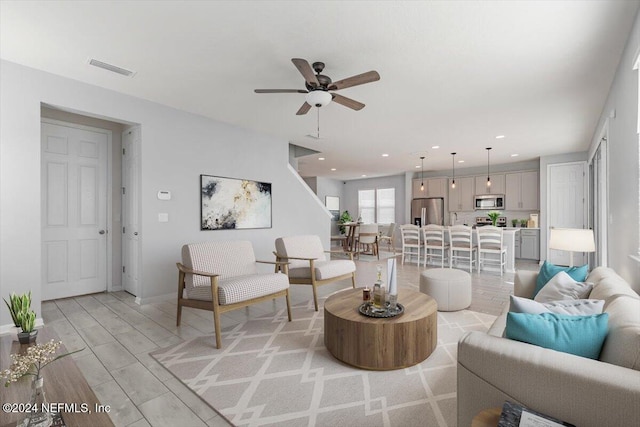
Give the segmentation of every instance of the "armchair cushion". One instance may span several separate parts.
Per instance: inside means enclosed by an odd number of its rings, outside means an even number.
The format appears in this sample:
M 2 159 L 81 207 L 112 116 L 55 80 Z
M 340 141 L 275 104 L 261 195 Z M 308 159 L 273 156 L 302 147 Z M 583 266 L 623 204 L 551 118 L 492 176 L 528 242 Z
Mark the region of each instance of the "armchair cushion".
M 263 274 L 259 274 L 236 276 L 225 279 L 219 281 L 218 296 L 220 305 L 226 305 L 244 301 L 285 290 L 289 287 L 289 282 L 286 274 L 276 273 L 267 273 Z M 211 289 L 210 285 L 194 287 L 188 295 L 188 298 L 208 301 L 212 301 Z
M 275 244 L 277 254 L 287 257 L 313 258 L 317 261 L 327 261 L 326 256 L 321 242 L 319 237 L 315 235 L 302 235 L 300 236 L 295 236 L 283 237 L 276 239 Z M 291 259 L 289 266 L 290 271 L 298 267 L 307 267 L 308 270 L 309 260 L 299 260 Z
M 329 261 L 324 261 L 314 262 L 314 267 L 316 280 L 324 280 L 354 272 L 356 270 L 355 263 L 350 260 L 333 260 Z M 298 279 L 301 278 L 311 278 L 311 275 L 308 261 L 306 261 L 306 266 L 302 267 L 297 266 L 289 269 L 289 277 Z
M 243 301 L 277 292 L 288 288 L 288 279 L 286 275 L 273 273 L 257 273 L 256 262 L 252 244 L 248 241 L 220 241 L 218 242 L 207 242 L 184 245 L 182 249 L 182 256 L 183 264 L 188 268 L 207 273 L 217 274 L 219 282 L 218 296 L 220 305 L 225 305 Z M 190 274 L 185 276 L 185 290 L 187 298 L 208 301 L 212 301 L 211 288 L 211 281 L 209 277 Z

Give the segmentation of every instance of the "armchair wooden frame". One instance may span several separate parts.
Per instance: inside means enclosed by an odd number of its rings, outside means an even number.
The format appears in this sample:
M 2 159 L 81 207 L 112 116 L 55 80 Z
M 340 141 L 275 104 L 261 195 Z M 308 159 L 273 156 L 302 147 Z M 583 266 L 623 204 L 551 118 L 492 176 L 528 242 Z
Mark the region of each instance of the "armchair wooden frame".
M 179 271 L 178 284 L 177 325 L 180 326 L 182 309 L 183 306 L 188 307 L 206 310 L 213 311 L 216 340 L 216 345 L 219 350 L 221 347 L 221 337 L 220 314 L 279 297 L 285 297 L 287 308 L 288 320 L 292 321 L 289 291 L 288 288 L 284 290 L 271 294 L 231 304 L 223 305 L 219 305 L 218 294 L 218 274 L 210 273 L 194 270 L 184 266 L 182 263 L 176 263 Z M 183 298 L 183 291 L 185 288 L 185 278 L 186 274 L 190 274 L 209 277 L 211 281 L 211 287 L 212 301 Z M 286 270 L 286 262 L 255 261 L 258 263 L 271 264 L 276 264 L 276 271 L 280 266 L 284 265 Z
M 278 265 L 276 265 L 275 270 L 276 272 L 283 271 L 288 275 L 288 260 L 296 260 L 309 261 L 309 265 L 311 277 L 309 278 L 293 278 L 289 277 L 289 284 L 304 284 L 312 286 L 315 311 L 318 311 L 317 291 L 317 287 L 323 285 L 346 279 L 351 277 L 352 283 L 352 287 L 356 288 L 355 277 L 355 271 L 338 276 L 322 280 L 316 279 L 314 263 L 318 258 L 289 257 L 281 255 L 274 251 Z M 326 253 L 344 254 L 344 251 L 323 251 Z M 348 253 L 351 261 L 353 261 L 353 252 L 345 252 Z

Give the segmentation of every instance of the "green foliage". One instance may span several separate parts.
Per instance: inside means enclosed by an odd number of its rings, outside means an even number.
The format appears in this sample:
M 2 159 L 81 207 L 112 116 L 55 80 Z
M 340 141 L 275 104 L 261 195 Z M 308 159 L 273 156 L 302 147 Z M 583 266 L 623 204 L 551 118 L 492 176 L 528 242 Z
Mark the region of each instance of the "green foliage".
M 497 218 L 501 216 L 501 212 L 495 211 L 491 211 L 486 215 L 488 215 L 492 222 L 492 225 L 495 226 L 496 224 Z
M 512 227 L 516 227 L 518 223 L 519 220 L 517 219 L 512 219 L 511 221 Z
M 34 330 L 36 314 L 33 310 L 27 309 L 29 310 L 21 312 L 21 324 L 22 332 L 28 333 Z
M 339 224 L 342 224 L 353 221 L 353 219 L 347 210 L 345 210 L 341 215 L 339 219 Z M 339 230 L 341 234 L 345 234 L 346 230 L 345 226 L 340 225 Z
M 31 291 L 27 294 L 17 295 L 13 292 L 10 296 L 11 303 L 7 302 L 7 300 L 3 299 L 9 310 L 13 321 L 15 326 L 20 327 L 21 325 L 21 313 L 29 311 L 31 303 Z
M 526 227 L 526 226 L 528 222 L 528 220 L 526 219 L 521 219 L 520 222 L 521 227 Z

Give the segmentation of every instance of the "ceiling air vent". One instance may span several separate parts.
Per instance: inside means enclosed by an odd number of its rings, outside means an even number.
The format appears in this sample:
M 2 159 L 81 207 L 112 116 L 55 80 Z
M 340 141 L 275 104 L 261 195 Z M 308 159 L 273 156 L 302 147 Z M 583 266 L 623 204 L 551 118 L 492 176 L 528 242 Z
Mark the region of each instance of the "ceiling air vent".
M 107 70 L 127 77 L 133 77 L 137 72 L 132 71 L 107 63 L 94 59 L 89 59 L 88 63 L 93 66 Z

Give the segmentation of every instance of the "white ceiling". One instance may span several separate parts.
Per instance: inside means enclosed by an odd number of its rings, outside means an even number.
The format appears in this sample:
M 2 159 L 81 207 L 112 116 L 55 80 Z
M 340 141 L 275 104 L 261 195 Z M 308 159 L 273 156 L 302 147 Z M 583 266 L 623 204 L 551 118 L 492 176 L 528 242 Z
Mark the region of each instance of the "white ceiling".
M 293 143 L 322 152 L 323 162 L 318 155 L 300 159 L 300 171 L 303 176 L 325 176 L 344 180 L 401 173 L 414 169 L 425 154 L 425 171 L 450 169 L 453 150 L 467 167 L 486 165 L 486 147 L 492 146 L 491 164 L 535 159 L 540 156 L 587 150 L 640 3 L 636 1 L 462 1 L 448 2 L 244 1 L 188 2 L 50 1 L 22 2 L 0 0 L 0 55 L 4 59 L 287 139 Z M 281 88 L 304 89 L 304 80 L 291 62 L 293 56 L 326 63 L 325 73 L 335 81 L 370 70 L 378 70 L 382 80 L 338 92 L 367 105 L 357 113 L 333 102 L 320 110 L 320 141 L 304 136 L 316 133 L 316 108 L 303 117 L 294 115 L 305 99 L 303 94 L 254 94 L 253 88 Z M 135 78 L 127 78 L 87 65 L 89 57 L 137 71 Z

